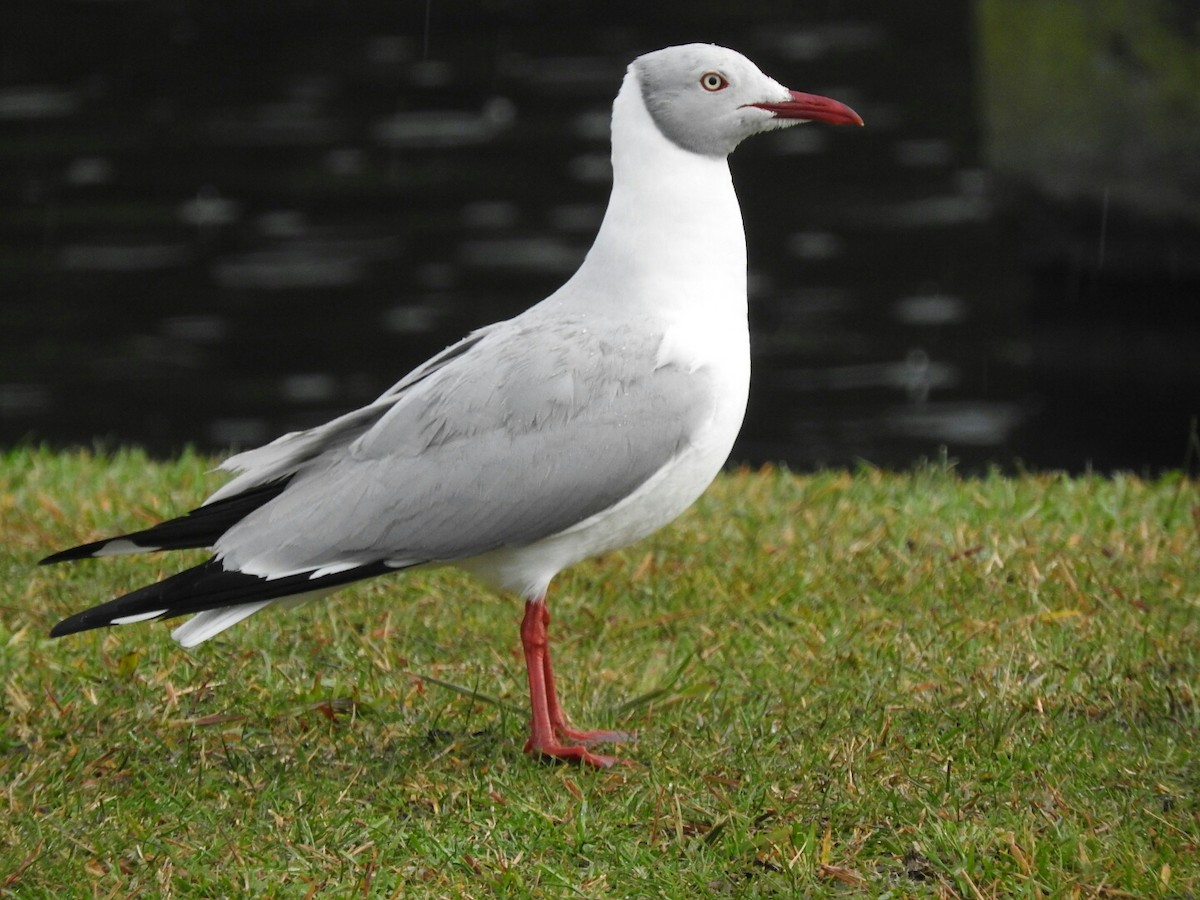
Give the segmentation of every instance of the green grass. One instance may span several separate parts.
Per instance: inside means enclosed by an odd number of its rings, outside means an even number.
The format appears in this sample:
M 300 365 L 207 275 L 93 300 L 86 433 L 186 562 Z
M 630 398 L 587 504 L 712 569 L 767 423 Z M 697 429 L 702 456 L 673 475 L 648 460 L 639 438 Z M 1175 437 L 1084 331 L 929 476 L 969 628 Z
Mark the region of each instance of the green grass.
M 260 615 L 190 652 L 174 646 L 161 622 L 50 640 L 44 635 L 58 618 L 179 568 L 177 557 L 127 557 L 39 569 L 33 563 L 47 551 L 188 510 L 221 481 L 198 456 L 160 465 L 130 452 L 102 458 L 21 450 L 0 459 L 3 727 L 0 737 L 0 894 L 27 897 L 163 895 L 627 897 L 782 896 L 1195 896 L 1200 890 L 1200 492 L 1190 480 L 1045 476 L 963 478 L 936 466 L 906 474 L 743 472 L 724 477 L 679 523 L 640 545 L 563 573 L 552 590 L 553 633 L 563 699 L 579 725 L 637 728 L 642 740 L 622 751 L 638 765 L 600 772 L 539 763 L 523 755 L 526 696 L 517 632 L 521 607 L 448 570 L 369 582 L 299 611 Z

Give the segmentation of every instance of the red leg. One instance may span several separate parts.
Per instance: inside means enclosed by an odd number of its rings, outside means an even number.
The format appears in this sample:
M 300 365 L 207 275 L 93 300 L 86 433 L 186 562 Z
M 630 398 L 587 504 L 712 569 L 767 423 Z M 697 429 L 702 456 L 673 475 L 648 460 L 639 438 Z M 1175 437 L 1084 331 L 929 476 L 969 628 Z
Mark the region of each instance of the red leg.
M 558 701 L 549 645 L 548 632 L 550 621 L 548 608 L 543 597 L 541 601 L 543 631 L 547 634 L 543 659 L 544 681 L 546 690 L 550 722 L 556 736 L 562 739 L 574 741 L 587 746 L 602 743 L 620 743 L 636 739 L 636 732 L 597 730 L 580 731 L 571 727 Z
M 531 735 L 525 746 L 526 752 L 562 759 L 572 759 L 598 767 L 606 768 L 623 761 L 615 757 L 595 754 L 588 751 L 585 745 L 597 742 L 627 740 L 632 736 L 623 732 L 583 732 L 570 729 L 558 701 L 550 658 L 547 629 L 550 617 L 543 596 L 527 601 L 521 628 L 521 636 L 527 668 L 531 700 Z M 563 739 L 578 742 L 570 745 L 563 743 Z

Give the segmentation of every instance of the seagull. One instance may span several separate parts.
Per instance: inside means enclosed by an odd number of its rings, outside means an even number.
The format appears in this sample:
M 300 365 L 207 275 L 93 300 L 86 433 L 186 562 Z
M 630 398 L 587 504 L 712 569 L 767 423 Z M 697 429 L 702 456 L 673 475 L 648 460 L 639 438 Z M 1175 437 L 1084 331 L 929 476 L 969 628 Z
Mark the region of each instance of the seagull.
M 593 745 L 633 739 L 633 733 L 574 729 L 559 704 L 549 648 L 547 590 L 555 574 L 581 560 L 631 544 L 672 521 L 695 501 L 725 464 L 744 417 L 750 376 L 745 235 L 726 157 L 745 137 L 810 121 L 863 125 L 858 113 L 836 100 L 786 89 L 733 49 L 690 43 L 647 53 L 629 64 L 613 106 L 611 130 L 613 183 L 609 203 L 593 245 L 576 273 L 553 294 L 514 318 L 475 330 L 406 375 L 372 403 L 320 425 L 231 456 L 218 467 L 235 475 L 192 512 L 140 531 L 90 543 L 49 555 L 42 564 L 139 552 L 209 547 L 213 557 L 203 563 L 62 620 L 49 632 L 54 638 L 95 628 L 196 614 L 171 632 L 183 647 L 193 647 L 267 607 L 290 607 L 328 595 L 352 582 L 409 569 L 453 565 L 525 600 L 520 631 L 532 704 L 528 754 L 604 768 L 624 759 L 592 752 Z

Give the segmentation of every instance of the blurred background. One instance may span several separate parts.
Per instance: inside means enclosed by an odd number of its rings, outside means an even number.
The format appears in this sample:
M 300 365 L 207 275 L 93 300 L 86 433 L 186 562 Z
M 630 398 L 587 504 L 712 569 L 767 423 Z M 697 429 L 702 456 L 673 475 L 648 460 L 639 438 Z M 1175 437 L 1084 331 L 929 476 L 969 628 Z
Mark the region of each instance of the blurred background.
M 1195 417 L 1200 411 L 1200 1 L 1186 0 L 924 0 L 921 4 L 816 0 L 537 2 L 533 0 L 275 0 L 54 0 L 7 4 L 0 41 L 0 447 L 41 440 L 57 446 L 138 444 L 165 456 L 188 444 L 215 451 L 263 442 L 368 402 L 421 360 L 476 327 L 517 313 L 546 295 L 577 267 L 600 221 L 609 191 L 608 111 L 628 61 L 663 45 L 706 40 L 739 49 L 787 86 L 842 99 L 866 118 L 866 129 L 806 126 L 749 141 L 731 159 L 749 240 L 754 371 L 750 411 L 734 461 L 784 461 L 798 469 L 860 461 L 899 467 L 946 453 L 970 471 L 988 466 L 1143 471 L 1194 465 Z

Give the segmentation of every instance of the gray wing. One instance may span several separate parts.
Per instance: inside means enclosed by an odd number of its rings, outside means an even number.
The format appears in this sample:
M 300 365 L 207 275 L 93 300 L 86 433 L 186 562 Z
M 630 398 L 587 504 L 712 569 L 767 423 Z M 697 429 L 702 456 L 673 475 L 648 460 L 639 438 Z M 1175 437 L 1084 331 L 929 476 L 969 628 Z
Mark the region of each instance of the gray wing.
M 419 370 L 387 394 L 391 406 L 348 441 L 346 432 L 323 452 L 298 465 L 286 491 L 227 531 L 215 547 L 230 568 L 270 575 L 386 559 L 413 562 L 462 559 L 503 546 L 521 546 L 558 532 L 609 507 L 630 494 L 686 447 L 699 426 L 713 414 L 711 375 L 657 362 L 660 339 L 629 327 L 609 327 L 599 334 L 584 322 L 523 322 L 520 318 L 476 333 L 474 343 L 431 370 Z
M 295 473 L 313 460 L 344 447 L 361 436 L 395 405 L 397 399 L 407 389 L 438 371 L 451 361 L 466 353 L 491 331 L 508 323 L 499 323 L 476 331 L 437 354 L 405 376 L 372 403 L 313 428 L 298 432 L 290 432 L 261 447 L 235 454 L 222 462 L 217 469 L 239 474 L 206 499 L 205 505 L 236 495 Z

